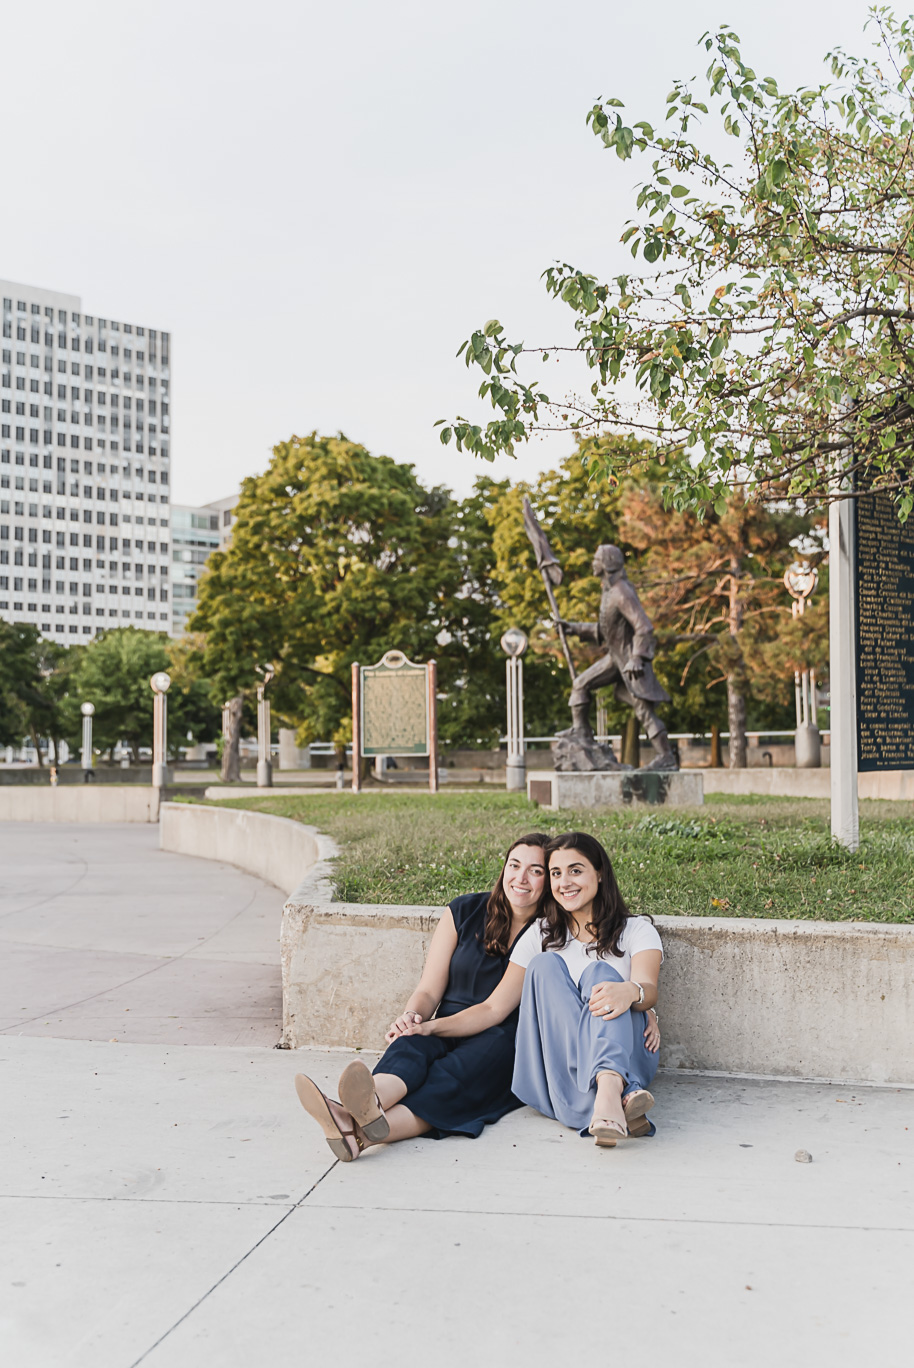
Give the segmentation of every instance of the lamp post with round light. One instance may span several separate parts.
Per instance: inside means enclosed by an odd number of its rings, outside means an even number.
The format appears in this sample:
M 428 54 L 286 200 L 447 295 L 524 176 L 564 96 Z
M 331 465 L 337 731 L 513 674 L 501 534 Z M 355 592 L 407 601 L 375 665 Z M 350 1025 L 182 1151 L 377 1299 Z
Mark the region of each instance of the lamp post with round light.
M 262 681 L 257 687 L 258 752 L 257 775 L 257 787 L 272 787 L 271 735 L 270 703 L 266 696 L 266 688 L 274 676 L 274 667 L 270 665 L 256 667 L 257 673 L 261 675 Z
M 500 643 L 507 656 L 507 736 L 506 791 L 524 790 L 526 784 L 523 703 L 523 667 L 522 658 L 528 646 L 528 639 L 525 633 L 515 626 L 505 631 Z
M 157 671 L 149 680 L 154 693 L 154 719 L 152 769 L 152 785 L 161 789 L 168 783 L 167 756 L 167 702 L 166 695 L 171 683 L 171 677 L 164 671 Z
M 95 709 L 93 704 L 89 701 L 82 703 L 80 710 L 82 717 L 82 735 L 81 764 L 84 776 L 84 782 L 90 782 L 90 776 L 94 776 L 92 734 L 93 726 L 92 719 Z
M 795 691 L 797 726 L 795 738 L 795 759 L 797 767 L 821 767 L 821 739 L 817 724 L 816 687 L 816 671 L 805 670 L 795 673 Z M 818 574 L 816 569 L 807 565 L 793 565 L 785 572 L 784 583 L 793 600 L 792 611 L 794 618 L 803 617 L 807 600 L 817 586 Z

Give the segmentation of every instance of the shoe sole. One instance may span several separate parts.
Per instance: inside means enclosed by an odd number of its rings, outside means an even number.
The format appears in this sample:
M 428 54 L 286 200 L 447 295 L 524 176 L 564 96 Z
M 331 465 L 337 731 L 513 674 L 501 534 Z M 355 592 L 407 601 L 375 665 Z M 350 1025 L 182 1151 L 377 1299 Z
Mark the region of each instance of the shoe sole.
M 349 1064 L 339 1079 L 340 1101 L 370 1141 L 374 1143 L 383 1142 L 389 1136 L 390 1128 L 386 1117 L 378 1104 L 373 1077 L 362 1061 L 356 1060 Z
M 321 1127 L 328 1145 L 335 1157 L 342 1162 L 352 1162 L 354 1157 L 348 1143 L 332 1115 L 324 1095 L 314 1082 L 306 1076 L 300 1074 L 295 1076 L 295 1088 L 301 1104 L 306 1111 Z

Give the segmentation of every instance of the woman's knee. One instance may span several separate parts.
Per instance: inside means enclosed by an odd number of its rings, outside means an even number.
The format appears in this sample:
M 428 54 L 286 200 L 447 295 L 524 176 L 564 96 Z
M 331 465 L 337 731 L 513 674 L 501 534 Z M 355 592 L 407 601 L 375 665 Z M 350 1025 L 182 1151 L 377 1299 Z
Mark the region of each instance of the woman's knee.
M 532 978 L 539 980 L 570 977 L 562 957 L 555 953 L 545 952 L 534 957 L 526 972 L 527 978 Z
M 581 978 L 581 987 L 589 987 L 598 982 L 621 982 L 625 981 L 616 969 L 602 960 L 595 960 L 587 966 Z

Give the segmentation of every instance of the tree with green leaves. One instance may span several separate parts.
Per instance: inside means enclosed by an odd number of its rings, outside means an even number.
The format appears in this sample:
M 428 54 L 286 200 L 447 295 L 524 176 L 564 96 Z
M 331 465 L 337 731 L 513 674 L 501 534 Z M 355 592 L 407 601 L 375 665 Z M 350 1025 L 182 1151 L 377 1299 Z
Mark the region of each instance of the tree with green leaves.
M 669 730 L 705 732 L 729 722 L 732 765 L 744 766 L 747 726 L 789 726 L 792 702 L 792 675 L 797 657 L 823 649 L 821 615 L 812 623 L 814 644 L 800 635 L 790 616 L 790 601 L 782 581 L 785 568 L 797 557 L 796 542 L 805 537 L 812 549 L 811 521 L 788 508 L 747 501 L 739 492 L 729 495 L 724 513 L 712 510 L 704 516 L 666 511 L 663 491 L 680 477 L 676 464 L 658 458 L 650 445 L 628 437 L 581 441 L 578 452 L 530 485 L 477 480 L 477 490 L 486 496 L 486 515 L 492 529 L 493 563 L 489 579 L 494 606 L 494 634 L 514 624 L 529 632 L 532 648 L 525 661 L 527 733 L 548 734 L 567 725 L 568 676 L 542 584 L 523 525 L 522 500 L 528 493 L 565 575 L 557 594 L 563 617 L 594 621 L 600 606 L 600 584 L 590 568 L 598 544 L 617 543 L 626 555 L 626 570 L 655 625 L 660 650 L 653 666 L 672 699 L 662 710 Z M 618 483 L 593 480 L 589 474 L 597 455 L 636 472 Z M 611 730 L 623 730 L 632 716 L 609 692 L 603 700 Z M 573 650 L 579 669 L 597 659 L 598 648 L 575 642 Z
M 675 644 L 675 664 L 681 667 L 679 690 L 685 689 L 697 662 L 704 662 L 704 689 L 725 684 L 730 768 L 746 767 L 748 708 L 753 708 L 755 725 L 789 725 L 793 665 L 784 646 L 786 636 L 799 647 L 783 578 L 785 570 L 797 559 L 797 544 L 815 545 L 811 520 L 760 499 L 748 500 L 740 488 L 730 492 L 725 501 L 699 518 L 695 511 L 672 512 L 664 505 L 664 482 L 656 479 L 642 482 L 624 480 L 620 493 L 623 510 L 621 529 L 624 540 L 638 550 L 640 596 L 658 631 L 659 640 Z M 828 649 L 821 614 L 806 626 L 819 629 L 818 646 Z
M 277 444 L 265 474 L 244 480 L 229 548 L 213 554 L 200 584 L 199 607 L 191 626 L 204 637 L 197 668 L 210 683 L 215 702 L 249 696 L 257 683 L 256 666 L 271 663 L 276 671 L 270 690 L 275 716 L 296 727 L 300 745 L 317 738 L 343 743 L 351 738 L 351 664 L 373 664 L 389 649 L 398 649 L 417 662 L 437 658 L 442 699 L 441 738 L 457 739 L 478 725 L 456 695 L 468 682 L 471 659 L 488 641 L 488 624 L 482 601 L 468 588 L 468 566 L 479 558 L 479 534 L 471 516 L 463 525 L 447 490 L 423 488 L 411 466 L 372 453 L 343 436 L 327 437 L 314 433 Z
M 30 624 L 0 622 L 0 745 L 19 745 L 25 735 L 31 736 L 39 767 L 43 764 L 40 742 L 41 737 L 49 738 L 54 761 L 58 762 L 58 743 L 72 732 L 77 714 L 70 698 L 70 686 L 73 667 L 82 647 L 68 648 L 42 637 L 37 627 Z
M 759 77 L 743 59 L 738 36 L 727 27 L 701 40 L 711 58 L 700 93 L 691 81 L 675 80 L 663 116 L 627 122 L 619 98 L 600 99 L 590 110 L 587 123 L 602 146 L 622 159 L 647 157 L 647 174 L 622 237 L 636 265 L 606 282 L 582 267 L 558 263 L 544 272 L 547 290 L 571 308 L 577 339 L 534 350 L 544 359 L 570 351 L 585 368 L 587 392 L 557 400 L 518 368 L 529 352 L 494 319 L 463 344 L 466 361 L 485 372 L 480 391 L 497 412 L 486 426 L 462 418 L 444 427 L 440 438 L 490 459 L 545 427 L 595 434 L 619 424 L 645 433 L 668 451 L 688 450 L 692 461 L 678 464 L 666 495 L 675 507 L 716 506 L 724 518 L 731 490 L 770 491 L 814 504 L 852 491 L 847 481 L 892 492 L 902 519 L 914 508 L 914 334 L 914 217 L 914 22 L 881 9 L 870 12 L 878 56 L 870 60 L 836 51 L 828 56 L 833 80 L 782 93 L 773 77 Z M 598 453 L 597 468 L 617 477 L 627 468 L 628 452 L 610 446 Z M 735 156 L 724 162 L 713 150 L 724 137 L 732 138 Z M 634 384 L 639 401 L 630 409 L 624 395 Z
M 197 677 L 185 666 L 180 643 L 172 643 L 164 634 L 146 631 L 131 626 L 102 632 L 83 648 L 71 678 L 70 693 L 77 704 L 88 700 L 94 704 L 93 743 L 98 750 L 112 750 L 121 741 L 129 746 L 137 763 L 140 748 L 152 745 L 154 695 L 149 681 L 156 671 L 170 672 L 173 682 L 168 694 L 168 744 L 173 753 L 184 740 L 188 729 L 208 740 L 218 731 L 218 714 Z

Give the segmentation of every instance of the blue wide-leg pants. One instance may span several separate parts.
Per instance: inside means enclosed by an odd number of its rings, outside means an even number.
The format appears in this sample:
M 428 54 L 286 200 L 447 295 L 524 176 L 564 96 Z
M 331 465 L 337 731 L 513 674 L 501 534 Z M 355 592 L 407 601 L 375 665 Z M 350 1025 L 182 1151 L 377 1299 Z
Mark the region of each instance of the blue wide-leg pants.
M 516 1053 L 512 1089 L 515 1096 L 538 1111 L 586 1134 L 595 1103 L 597 1074 L 608 1069 L 621 1075 L 625 1082 L 624 1093 L 649 1086 L 658 1068 L 658 1055 L 645 1049 L 643 1014 L 629 1011 L 609 1021 L 592 1014 L 588 1006 L 592 989 L 601 981 L 624 982 L 616 970 L 604 961 L 595 958 L 587 967 L 576 986 L 562 956 L 548 951 L 536 957 L 526 971 L 516 1041 Z

